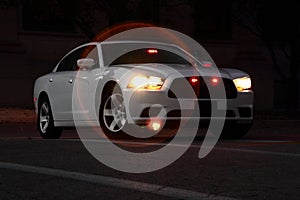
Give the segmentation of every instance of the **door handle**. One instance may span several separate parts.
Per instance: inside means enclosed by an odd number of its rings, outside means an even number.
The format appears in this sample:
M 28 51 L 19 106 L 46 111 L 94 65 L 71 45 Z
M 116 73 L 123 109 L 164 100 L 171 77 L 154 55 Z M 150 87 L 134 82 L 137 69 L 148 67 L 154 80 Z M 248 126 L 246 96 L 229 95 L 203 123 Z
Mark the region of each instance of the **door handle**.
M 49 82 L 53 82 L 53 78 L 51 78 L 50 77 Z
M 71 84 L 73 83 L 73 80 L 71 79 L 70 78 L 68 82 Z

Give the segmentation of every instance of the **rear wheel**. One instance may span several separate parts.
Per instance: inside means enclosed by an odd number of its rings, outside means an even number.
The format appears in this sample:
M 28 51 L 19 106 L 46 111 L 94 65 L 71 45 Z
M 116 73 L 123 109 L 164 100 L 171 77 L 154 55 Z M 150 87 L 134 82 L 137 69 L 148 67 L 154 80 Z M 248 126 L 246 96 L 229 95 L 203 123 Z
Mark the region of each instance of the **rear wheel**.
M 47 98 L 43 98 L 39 103 L 37 121 L 37 127 L 40 134 L 42 138 L 47 139 L 57 139 L 61 136 L 62 132 L 63 129 L 54 126 L 54 122 L 51 107 L 49 101 Z

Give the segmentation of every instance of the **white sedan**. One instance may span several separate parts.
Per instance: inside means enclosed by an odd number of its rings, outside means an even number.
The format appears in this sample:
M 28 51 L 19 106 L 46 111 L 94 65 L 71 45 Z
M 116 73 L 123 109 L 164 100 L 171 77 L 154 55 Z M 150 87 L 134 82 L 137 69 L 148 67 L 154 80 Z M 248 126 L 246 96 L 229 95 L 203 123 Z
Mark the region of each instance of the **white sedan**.
M 85 122 L 98 122 L 106 135 L 112 137 L 124 134 L 128 125 L 134 125 L 141 128 L 141 132 L 146 127 L 157 135 L 166 134 L 166 130 L 178 128 L 179 120 L 190 118 L 199 120 L 199 125 L 216 118 L 225 120 L 225 124 L 221 135 L 235 138 L 239 138 L 245 135 L 251 126 L 253 119 L 253 93 L 250 76 L 243 71 L 232 69 L 218 69 L 212 61 L 195 59 L 191 54 L 176 45 L 170 44 L 136 41 L 108 41 L 84 44 L 72 50 L 58 62 L 52 72 L 37 79 L 34 86 L 34 103 L 37 116 L 37 126 L 42 138 L 60 138 L 63 128 L 90 124 Z M 226 105 L 223 116 L 215 116 L 214 110 L 222 109 L 217 102 L 224 102 L 225 99 Z M 138 129 L 133 130 L 138 138 L 139 133 Z

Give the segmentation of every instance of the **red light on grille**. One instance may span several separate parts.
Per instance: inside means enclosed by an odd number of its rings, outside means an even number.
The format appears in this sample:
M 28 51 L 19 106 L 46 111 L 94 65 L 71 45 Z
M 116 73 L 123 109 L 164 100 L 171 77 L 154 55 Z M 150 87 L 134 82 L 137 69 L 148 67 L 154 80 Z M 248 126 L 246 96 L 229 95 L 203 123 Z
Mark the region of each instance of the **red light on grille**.
M 199 79 L 198 77 L 191 77 L 189 80 L 190 84 L 194 87 L 198 85 Z
M 198 79 L 196 78 L 191 78 L 191 82 L 193 83 L 197 83 L 198 81 Z
M 158 52 L 158 50 L 156 49 L 148 49 L 147 52 L 149 54 L 157 54 Z
M 211 81 L 212 85 L 215 86 L 219 83 L 219 79 L 217 78 L 212 78 Z

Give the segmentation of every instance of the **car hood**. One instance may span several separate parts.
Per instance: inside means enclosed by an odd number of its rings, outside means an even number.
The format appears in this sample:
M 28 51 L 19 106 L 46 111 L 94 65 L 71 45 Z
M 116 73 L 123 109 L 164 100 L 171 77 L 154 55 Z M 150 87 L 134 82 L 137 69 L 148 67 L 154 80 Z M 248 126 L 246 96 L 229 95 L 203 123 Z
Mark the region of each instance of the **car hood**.
M 243 71 L 235 69 L 229 68 L 220 68 L 220 70 L 224 75 L 225 73 L 229 76 L 231 76 L 229 77 L 233 79 L 237 78 L 246 77 L 250 77 L 249 74 Z

